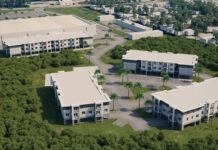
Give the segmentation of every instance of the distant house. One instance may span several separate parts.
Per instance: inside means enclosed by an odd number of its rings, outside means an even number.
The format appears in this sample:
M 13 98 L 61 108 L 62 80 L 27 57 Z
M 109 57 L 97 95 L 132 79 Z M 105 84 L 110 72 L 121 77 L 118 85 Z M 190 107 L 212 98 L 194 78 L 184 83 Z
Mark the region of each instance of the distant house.
M 218 26 L 210 26 L 207 28 L 207 32 L 214 33 L 218 33 Z
M 194 34 L 194 30 L 190 29 L 185 29 L 184 31 L 183 29 L 183 34 L 186 36 L 193 36 Z
M 144 16 L 139 16 L 139 22 L 140 22 L 144 25 L 149 25 L 151 21 L 150 20 L 150 19 Z
M 101 10 L 103 13 L 110 14 L 114 14 L 114 7 L 110 8 L 111 7 L 102 6 Z
M 169 26 L 165 25 L 160 25 L 160 30 L 163 31 L 168 34 L 175 34 L 175 31 L 172 25 Z
M 138 14 L 136 14 L 135 19 L 133 15 L 134 14 L 127 14 L 119 13 L 118 16 L 123 19 L 131 21 L 136 20 L 138 20 Z
M 199 41 L 205 43 L 205 44 L 214 43 L 215 42 L 213 34 L 209 33 L 201 33 L 197 36 L 199 37 Z
M 101 22 L 107 21 L 111 21 L 115 20 L 115 17 L 112 15 L 99 15 L 99 17 L 98 15 L 96 19 Z
M 55 96 L 55 100 L 57 104 L 61 111 L 62 119 L 63 117 L 64 124 L 71 124 L 73 125 L 78 124 L 82 121 L 89 120 L 98 121 L 102 121 L 109 118 L 110 108 L 110 103 L 111 101 L 106 93 L 103 93 L 102 86 L 98 85 L 98 81 L 94 74 L 97 67 L 79 67 L 74 69 L 74 71 L 68 72 L 61 71 L 61 72 L 51 74 L 51 84 L 53 87 Z

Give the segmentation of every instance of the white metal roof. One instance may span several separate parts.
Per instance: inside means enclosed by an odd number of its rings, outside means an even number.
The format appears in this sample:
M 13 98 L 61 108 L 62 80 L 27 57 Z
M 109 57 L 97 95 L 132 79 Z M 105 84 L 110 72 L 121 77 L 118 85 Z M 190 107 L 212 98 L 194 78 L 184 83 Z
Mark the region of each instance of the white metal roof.
M 80 26 L 87 26 L 88 24 L 88 23 L 81 19 L 71 15 L 64 15 L 62 16 L 51 16 L 36 18 L 28 18 L 24 19 L 8 20 L 0 21 L 0 35 L 8 34 L 13 33 L 25 33 L 44 30 L 54 30 L 61 29 L 72 28 Z
M 218 78 L 213 78 L 206 80 L 203 82 L 199 83 L 195 83 L 191 85 L 185 86 L 181 86 L 177 89 L 170 90 L 168 91 L 164 91 L 151 94 L 156 98 L 160 100 L 181 111 L 182 112 L 186 112 L 190 110 L 197 109 L 195 108 L 203 107 L 205 103 L 212 103 L 216 101 L 218 101 Z
M 184 54 L 177 54 L 169 52 L 165 53 L 161 53 L 156 51 L 149 52 L 151 51 L 134 50 L 130 50 L 128 51 L 127 51 L 126 55 L 123 55 L 122 59 L 127 60 L 134 60 L 149 61 L 158 62 L 169 63 L 173 63 L 183 65 L 189 65 L 194 66 L 197 62 L 198 55 Z
M 98 68 L 96 67 L 82 67 L 78 68 L 75 68 L 74 71 L 68 72 L 64 72 L 64 71 L 56 73 L 51 74 L 52 79 L 56 82 L 55 83 L 58 87 L 58 93 L 60 93 L 59 98 L 62 107 L 71 106 L 71 105 L 76 106 L 88 104 L 99 103 L 106 102 L 110 102 L 110 100 L 107 94 L 106 94 L 102 91 L 102 87 L 97 84 L 97 79 L 93 77 L 94 71 Z
M 121 21 L 125 23 L 130 25 L 134 24 L 134 26 L 144 30 L 146 31 L 151 30 L 153 29 L 147 26 L 142 25 L 138 23 L 137 23 L 127 20 L 123 19 L 125 20 L 118 19 L 116 20 Z
M 92 34 L 84 32 L 56 32 L 58 33 L 51 32 L 53 33 L 49 33 L 46 35 L 41 35 L 27 36 L 16 38 L 18 37 L 8 38 L 3 38 L 3 42 L 5 42 L 5 44 L 9 46 L 13 46 L 25 44 L 32 43 L 46 42 L 50 41 L 63 40 L 73 38 L 91 37 L 93 36 Z

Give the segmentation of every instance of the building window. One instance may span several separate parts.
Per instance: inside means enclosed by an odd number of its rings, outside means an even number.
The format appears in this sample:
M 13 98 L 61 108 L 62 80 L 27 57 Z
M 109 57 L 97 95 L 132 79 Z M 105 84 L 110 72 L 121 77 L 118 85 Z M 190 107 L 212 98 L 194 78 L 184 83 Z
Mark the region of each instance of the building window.
M 193 115 L 192 118 L 193 120 Z
M 86 114 L 84 110 L 82 113 L 82 114 Z
M 64 115 L 68 116 L 71 114 L 67 113 Z
M 188 120 L 189 120 L 188 116 L 187 119 Z
M 103 110 L 107 112 L 108 110 L 109 109 L 105 109 Z
M 199 117 L 199 114 L 197 114 L 196 117 Z
M 89 114 L 92 114 L 92 111 L 88 111 Z

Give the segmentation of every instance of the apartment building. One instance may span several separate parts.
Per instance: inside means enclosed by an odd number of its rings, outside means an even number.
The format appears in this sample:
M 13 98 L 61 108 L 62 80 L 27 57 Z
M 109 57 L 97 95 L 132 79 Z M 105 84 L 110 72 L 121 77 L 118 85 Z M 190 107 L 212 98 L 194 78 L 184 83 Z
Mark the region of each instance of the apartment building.
M 154 93 L 152 94 L 153 106 L 153 113 L 157 116 L 166 118 L 171 126 L 173 127 L 177 127 L 183 130 L 185 126 L 190 125 L 195 125 L 198 123 L 202 123 L 200 122 L 204 119 L 208 119 L 208 121 L 210 117 L 213 117 L 218 115 L 218 91 L 217 93 L 218 85 L 218 78 L 212 78 L 199 83 L 194 83 L 191 85 L 185 86 L 181 86 L 176 89 Z
M 189 54 L 177 54 L 169 52 L 165 53 L 158 52 L 156 51 L 151 51 L 129 50 L 122 58 L 123 67 L 126 69 L 130 70 L 134 73 L 137 73 L 149 75 L 160 75 L 162 71 L 163 72 L 167 72 L 171 77 L 186 78 L 192 78 L 193 74 L 193 70 L 195 67 L 198 61 L 198 56 Z
M 61 111 L 61 114 L 65 124 L 71 124 L 73 125 L 78 124 L 82 121 L 90 120 L 97 121 L 103 121 L 103 119 L 109 118 L 110 108 L 110 103 L 111 101 L 107 94 L 102 91 L 102 86 L 98 85 L 98 81 L 94 74 L 97 67 L 77 67 L 79 68 L 74 68 L 74 70 L 70 72 L 66 72 L 62 71 L 60 72 L 51 74 L 51 85 L 53 86 L 55 95 L 55 100 L 57 104 Z
M 43 53 L 48 52 L 56 52 L 61 51 L 67 49 L 73 49 L 77 50 L 78 49 L 91 48 L 93 45 L 93 35 L 88 33 L 76 32 L 61 32 L 59 33 L 50 33 L 46 35 L 27 36 L 18 38 L 5 38 L 2 43 L 3 45 L 5 54 L 11 57 L 14 56 L 26 56 Z
M 96 35 L 96 24 L 80 18 L 70 15 L 64 15 L 62 16 L 52 16 L 36 18 L 19 19 L 13 20 L 8 20 L 0 21 L 0 34 L 1 40 L 0 45 L 8 56 L 24 56 L 33 54 L 37 54 L 41 52 L 49 52 L 56 51 L 60 49 L 73 48 L 71 49 L 84 48 L 90 46 L 92 46 L 92 40 L 94 35 Z M 85 47 L 81 45 L 86 41 Z

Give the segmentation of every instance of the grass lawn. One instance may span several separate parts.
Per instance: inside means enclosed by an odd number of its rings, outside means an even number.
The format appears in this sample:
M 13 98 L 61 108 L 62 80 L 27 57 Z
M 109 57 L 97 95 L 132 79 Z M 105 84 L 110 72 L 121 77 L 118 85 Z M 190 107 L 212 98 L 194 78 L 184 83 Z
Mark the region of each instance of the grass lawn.
M 52 125 L 53 128 L 59 133 L 64 129 L 70 128 L 71 129 L 76 133 L 84 134 L 85 135 L 90 134 L 94 135 L 107 134 L 113 134 L 119 137 L 123 136 L 127 136 L 139 133 L 139 132 L 134 131 L 129 125 L 125 125 L 124 127 L 119 127 L 115 125 L 111 124 L 116 120 L 112 119 L 110 120 L 105 120 L 102 122 L 83 122 L 78 125 L 73 126 L 67 125 L 69 126 L 59 125 Z
M 212 135 L 218 138 L 218 118 L 213 118 L 213 120 L 208 123 L 204 122 L 202 124 L 194 126 L 185 127 L 184 131 L 177 130 L 173 130 L 170 128 L 156 128 L 152 127 L 150 131 L 154 133 L 158 133 L 161 130 L 165 135 L 165 141 L 176 141 L 183 144 L 187 143 L 188 140 L 192 138 L 204 138 L 209 135 Z
M 151 91 L 151 89 L 146 87 L 142 87 L 141 92 L 144 93 Z M 137 88 L 136 90 L 133 86 L 131 89 L 131 90 L 134 95 L 138 94 L 137 93 Z
M 160 86 L 160 88 L 159 88 L 161 91 L 166 90 L 171 90 L 171 87 L 167 86 Z
M 107 53 L 103 55 L 100 59 L 101 61 L 107 64 L 117 65 L 121 64 L 122 60 L 120 59 L 112 59 L 110 56 L 110 52 L 107 52 Z
M 205 81 L 203 79 L 199 77 L 200 78 L 193 76 L 192 81 L 193 82 L 200 82 Z
M 88 20 L 96 21 L 96 17 L 99 15 L 102 15 L 102 13 L 90 10 L 90 9 L 82 7 L 68 7 L 66 8 L 49 8 L 46 10 L 53 12 L 64 14 L 69 15 L 75 15 L 85 19 Z
M 100 46 L 108 46 L 110 44 L 106 43 L 98 43 L 100 44 L 96 44 L 95 43 L 94 48 L 96 48 Z

